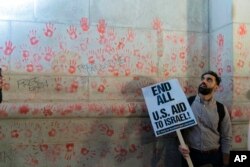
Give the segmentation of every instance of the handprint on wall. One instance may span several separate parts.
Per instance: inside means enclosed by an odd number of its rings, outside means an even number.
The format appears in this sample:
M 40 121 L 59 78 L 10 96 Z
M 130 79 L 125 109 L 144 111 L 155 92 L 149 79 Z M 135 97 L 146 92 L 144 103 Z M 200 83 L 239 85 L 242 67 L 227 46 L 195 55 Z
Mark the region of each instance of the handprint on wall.
M 14 47 L 11 41 L 7 41 L 5 42 L 4 55 L 6 56 L 10 56 L 13 52 L 15 48 L 15 45 Z
M 39 42 L 39 40 L 36 33 L 38 32 L 35 30 L 31 30 L 29 36 L 30 44 L 33 45 L 37 45 Z
M 82 30 L 85 32 L 89 30 L 89 27 L 88 18 L 84 17 L 82 18 L 81 18 L 80 22 Z
M 8 117 L 8 114 L 7 105 L 1 104 L 0 109 L 0 118 L 4 118 Z
M 53 26 L 55 25 L 51 23 L 47 23 L 45 28 L 44 29 L 44 35 L 47 37 L 52 37 L 54 33 L 54 31 L 57 29 Z
M 71 40 L 77 39 L 78 35 L 77 34 L 77 28 L 75 26 L 71 25 L 67 30 L 67 32 Z
M 104 19 L 100 19 L 97 26 L 97 30 L 101 36 L 105 34 L 104 33 L 106 32 L 106 27 L 107 25 Z
M 239 36 L 243 36 L 247 34 L 247 28 L 246 24 L 242 23 L 244 24 L 240 24 L 238 28 L 238 34 Z
M 98 126 L 98 127 L 100 131 L 102 134 L 107 136 L 110 137 L 114 135 L 114 130 L 111 128 L 106 124 L 101 124 L 99 125 Z
M 152 25 L 153 29 L 157 31 L 159 33 L 163 30 L 163 26 L 161 20 L 159 18 L 155 18 L 153 21 Z
M 117 145 L 114 149 L 115 153 L 115 157 L 116 161 L 120 162 L 120 163 L 125 161 L 127 158 L 128 150 L 125 148 L 119 145 Z

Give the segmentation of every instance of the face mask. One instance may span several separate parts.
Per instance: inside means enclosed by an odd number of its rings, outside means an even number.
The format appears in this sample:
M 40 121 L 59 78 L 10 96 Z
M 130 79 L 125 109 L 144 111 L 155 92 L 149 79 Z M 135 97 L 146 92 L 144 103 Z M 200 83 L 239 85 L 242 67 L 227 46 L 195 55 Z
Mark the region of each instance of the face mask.
M 211 93 L 212 93 L 213 89 L 211 88 L 207 88 L 205 85 L 205 87 L 201 85 L 203 84 L 201 84 L 198 89 L 198 92 L 203 95 L 207 95 Z

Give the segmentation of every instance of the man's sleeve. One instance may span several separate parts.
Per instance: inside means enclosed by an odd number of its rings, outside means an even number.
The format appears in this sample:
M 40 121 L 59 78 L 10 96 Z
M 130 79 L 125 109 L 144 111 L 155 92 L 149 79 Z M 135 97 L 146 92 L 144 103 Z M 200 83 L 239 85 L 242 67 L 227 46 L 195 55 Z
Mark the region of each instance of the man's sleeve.
M 227 153 L 229 154 L 232 147 L 232 125 L 229 113 L 226 107 L 224 106 L 225 115 L 221 123 L 221 135 L 220 133 L 221 137 L 221 148 L 223 153 Z

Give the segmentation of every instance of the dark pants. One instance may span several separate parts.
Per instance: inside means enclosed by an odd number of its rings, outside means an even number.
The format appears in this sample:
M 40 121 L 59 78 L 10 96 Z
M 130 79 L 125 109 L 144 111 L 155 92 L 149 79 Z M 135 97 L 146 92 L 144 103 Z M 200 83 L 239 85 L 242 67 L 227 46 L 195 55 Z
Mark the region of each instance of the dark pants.
M 216 151 L 206 152 L 197 151 L 199 150 L 190 149 L 190 155 L 192 162 L 194 166 L 194 167 L 207 166 L 218 167 L 222 167 L 222 154 L 220 150 Z M 182 167 L 188 167 L 187 161 L 183 158 L 182 163 Z

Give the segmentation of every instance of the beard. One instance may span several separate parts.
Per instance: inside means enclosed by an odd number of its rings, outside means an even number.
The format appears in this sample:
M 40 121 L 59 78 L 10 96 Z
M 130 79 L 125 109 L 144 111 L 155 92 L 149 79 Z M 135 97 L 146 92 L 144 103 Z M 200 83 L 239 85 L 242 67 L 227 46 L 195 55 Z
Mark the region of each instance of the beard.
M 204 84 L 200 84 L 199 89 L 198 87 L 198 92 L 203 95 L 207 95 L 212 93 L 213 89 L 214 88 L 206 88 L 208 87 Z

